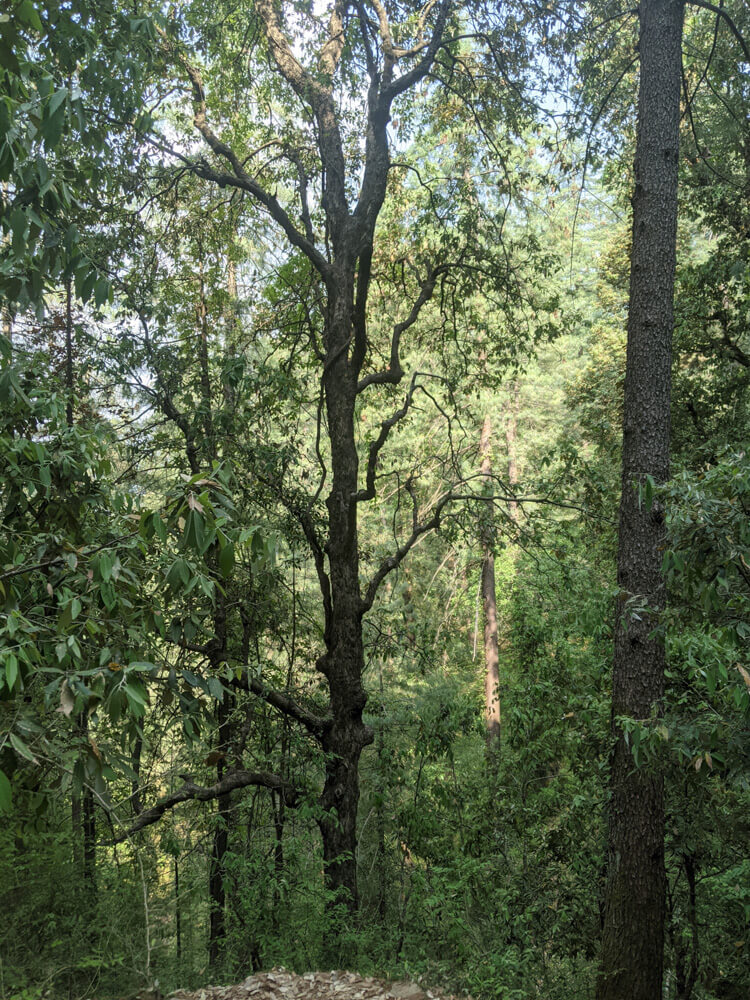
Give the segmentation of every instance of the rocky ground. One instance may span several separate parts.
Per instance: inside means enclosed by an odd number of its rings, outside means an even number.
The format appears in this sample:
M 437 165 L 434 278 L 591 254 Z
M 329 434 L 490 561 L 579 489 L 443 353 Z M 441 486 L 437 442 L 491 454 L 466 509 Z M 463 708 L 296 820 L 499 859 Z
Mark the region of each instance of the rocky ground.
M 280 968 L 250 976 L 241 983 L 230 986 L 208 986 L 196 991 L 179 991 L 170 995 L 169 1000 L 376 1000 L 455 1000 L 455 998 L 429 990 L 413 982 L 391 982 L 365 977 L 347 971 L 313 972 L 300 975 Z

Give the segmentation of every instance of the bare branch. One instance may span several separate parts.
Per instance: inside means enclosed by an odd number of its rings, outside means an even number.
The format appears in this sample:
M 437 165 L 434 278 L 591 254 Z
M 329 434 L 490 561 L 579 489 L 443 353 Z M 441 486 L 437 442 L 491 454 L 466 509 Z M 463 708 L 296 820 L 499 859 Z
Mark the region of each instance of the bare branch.
M 385 577 L 398 567 L 420 538 L 428 532 L 439 528 L 443 510 L 454 498 L 453 491 L 448 491 L 437 502 L 433 508 L 432 516 L 420 524 L 415 504 L 412 533 L 406 541 L 399 547 L 395 553 L 384 560 L 369 582 L 361 606 L 362 615 L 369 610 L 373 604 L 379 588 Z M 413 503 L 415 498 L 412 489 L 409 490 Z
M 406 414 L 411 404 L 418 374 L 416 371 L 412 377 L 411 383 L 403 405 L 388 418 L 381 423 L 381 428 L 377 438 L 370 444 L 366 474 L 366 486 L 355 494 L 354 500 L 358 502 L 374 499 L 376 494 L 375 485 L 375 475 L 379 454 L 392 429 Z
M 320 736 L 329 726 L 329 719 L 310 712 L 289 696 L 271 688 L 258 678 L 246 672 L 241 678 L 232 681 L 233 686 L 253 693 L 285 715 L 300 723 L 313 735 Z
M 738 42 L 744 54 L 746 61 L 750 62 L 750 48 L 732 18 L 722 5 L 718 6 L 704 0 L 687 0 L 690 5 L 705 9 L 712 12 L 723 19 Z
M 430 271 L 427 278 L 422 284 L 419 294 L 407 318 L 394 326 L 391 342 L 390 359 L 389 365 L 385 370 L 368 374 L 357 383 L 357 393 L 362 392 L 367 386 L 375 384 L 399 384 L 404 374 L 400 361 L 400 341 L 402 334 L 416 322 L 423 307 L 432 297 L 438 277 L 448 271 L 452 265 L 444 264 L 436 267 Z
M 114 844 L 119 843 L 129 838 L 136 832 L 159 821 L 164 813 L 187 801 L 211 801 L 236 790 L 251 786 L 260 786 L 275 790 L 281 795 L 286 805 L 293 808 L 297 805 L 300 797 L 299 790 L 279 776 L 268 772 L 253 772 L 238 770 L 229 773 L 215 784 L 207 787 L 197 785 L 187 780 L 179 790 L 157 801 L 155 805 L 139 814 L 135 822 L 123 833 L 110 843 Z

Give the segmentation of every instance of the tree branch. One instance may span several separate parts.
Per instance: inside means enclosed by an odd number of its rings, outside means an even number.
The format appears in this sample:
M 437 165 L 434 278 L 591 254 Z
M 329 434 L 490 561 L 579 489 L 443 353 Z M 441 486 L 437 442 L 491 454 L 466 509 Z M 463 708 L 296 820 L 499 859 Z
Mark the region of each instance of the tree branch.
M 424 51 L 424 55 L 413 68 L 394 80 L 381 91 L 381 103 L 384 110 L 389 108 L 395 97 L 409 89 L 426 76 L 432 65 L 438 50 L 443 42 L 443 37 L 452 0 L 442 0 L 438 9 L 435 26 L 429 43 Z
M 324 278 L 329 274 L 330 268 L 326 259 L 308 238 L 299 231 L 291 218 L 275 197 L 268 192 L 252 177 L 246 172 L 242 163 L 232 148 L 218 137 L 208 125 L 206 111 L 205 90 L 200 71 L 188 61 L 183 53 L 175 53 L 190 81 L 193 91 L 194 125 L 214 153 L 229 163 L 232 169 L 232 173 L 215 170 L 202 161 L 197 163 L 182 158 L 192 171 L 202 178 L 213 182 L 222 187 L 231 186 L 247 192 L 266 209 L 276 223 L 280 226 L 291 243 L 305 254 Z M 175 51 L 171 40 L 161 31 L 171 51 Z
M 447 272 L 451 265 L 445 264 L 436 267 L 429 272 L 428 276 L 421 286 L 420 292 L 407 318 L 394 326 L 392 335 L 389 366 L 384 370 L 368 374 L 357 383 L 357 393 L 362 392 L 367 386 L 375 384 L 399 384 L 404 374 L 400 361 L 400 341 L 402 334 L 416 322 L 423 307 L 432 297 L 437 279 L 440 275 Z
M 738 42 L 744 54 L 746 60 L 750 63 L 750 49 L 742 34 L 731 17 L 721 4 L 718 6 L 704 0 L 686 0 L 690 5 L 708 10 L 712 12 L 723 19 Z
M 439 528 L 443 509 L 454 499 L 453 491 L 449 491 L 436 502 L 431 518 L 422 523 L 418 523 L 418 517 L 415 503 L 412 533 L 393 555 L 384 560 L 369 582 L 361 606 L 361 614 L 365 613 L 372 607 L 379 588 L 385 577 L 398 567 L 420 537 L 428 532 Z M 409 490 L 411 494 L 414 502 L 413 492 Z
M 290 44 L 283 32 L 272 0 L 257 0 L 257 10 L 264 24 L 272 58 L 281 74 L 297 95 L 314 112 L 319 128 L 319 148 L 326 177 L 324 197 L 330 200 L 327 213 L 331 224 L 335 247 L 340 246 L 340 240 L 348 226 L 349 214 L 346 194 L 344 153 L 332 91 L 332 84 L 325 86 L 304 68 L 294 54 Z M 342 18 L 346 1 L 337 0 L 329 26 L 329 38 L 322 48 L 320 59 L 321 68 L 335 70 L 343 43 L 343 30 L 337 31 L 337 17 Z M 330 270 L 326 261 L 326 270 L 325 274 Z
M 366 486 L 355 494 L 354 499 L 358 502 L 374 499 L 376 494 L 375 485 L 375 473 L 379 454 L 392 429 L 406 414 L 411 404 L 418 374 L 416 371 L 412 377 L 411 383 L 403 405 L 386 420 L 382 421 L 379 436 L 370 443 L 366 474 Z
M 269 687 L 260 678 L 244 673 L 241 679 L 236 679 L 231 682 L 233 686 L 253 693 L 285 715 L 300 723 L 312 734 L 318 737 L 329 727 L 330 721 L 326 718 L 310 712 L 290 697 Z
M 197 785 L 189 780 L 177 791 L 157 801 L 155 805 L 140 813 L 134 823 L 111 843 L 116 844 L 128 839 L 136 832 L 159 821 L 164 813 L 187 801 L 211 801 L 236 790 L 251 786 L 260 786 L 275 790 L 281 795 L 286 805 L 293 808 L 299 801 L 300 793 L 297 788 L 277 775 L 267 772 L 253 772 L 238 770 L 229 773 L 215 784 L 207 787 Z

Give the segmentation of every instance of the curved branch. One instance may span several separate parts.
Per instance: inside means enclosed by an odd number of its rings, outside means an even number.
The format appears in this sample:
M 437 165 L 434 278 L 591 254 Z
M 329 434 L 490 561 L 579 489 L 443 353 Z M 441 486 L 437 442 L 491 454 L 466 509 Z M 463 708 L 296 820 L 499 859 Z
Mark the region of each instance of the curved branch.
M 412 377 L 411 383 L 403 405 L 391 415 L 391 417 L 381 422 L 381 428 L 378 437 L 370 443 L 366 474 L 366 486 L 355 494 L 354 499 L 358 502 L 374 499 L 376 494 L 375 485 L 375 473 L 379 454 L 392 429 L 407 413 L 411 404 L 416 384 L 416 379 L 419 373 L 415 372 Z
M 398 567 L 417 542 L 419 538 L 428 532 L 439 528 L 443 509 L 455 498 L 453 492 L 449 491 L 440 498 L 434 506 L 432 516 L 426 521 L 419 524 L 415 505 L 412 533 L 393 555 L 384 560 L 368 584 L 364 598 L 361 604 L 362 615 L 372 607 L 379 588 L 385 577 Z
M 181 158 L 195 174 L 222 187 L 231 186 L 246 191 L 267 210 L 275 222 L 280 226 L 291 243 L 305 254 L 324 278 L 328 275 L 330 268 L 324 256 L 305 235 L 299 231 L 291 218 L 278 201 L 276 197 L 268 192 L 252 177 L 247 173 L 241 160 L 230 146 L 218 137 L 208 124 L 206 110 L 205 90 L 202 77 L 198 69 L 192 65 L 183 53 L 175 53 L 173 42 L 161 31 L 170 49 L 174 53 L 189 78 L 193 92 L 194 124 L 211 150 L 231 165 L 232 173 L 215 170 L 203 162 L 194 163 L 181 156 Z
M 434 61 L 436 55 L 443 42 L 444 33 L 451 4 L 451 0 L 442 0 L 438 11 L 434 30 L 431 38 L 424 51 L 424 55 L 413 68 L 391 82 L 381 93 L 381 106 L 384 110 L 389 109 L 395 97 L 403 93 L 424 78 L 429 71 Z
M 420 314 L 422 308 L 432 297 L 438 277 L 450 270 L 451 265 L 444 264 L 436 267 L 429 272 L 428 276 L 421 286 L 420 292 L 407 318 L 394 326 L 392 335 L 389 366 L 384 370 L 368 374 L 357 383 L 357 393 L 362 392 L 367 386 L 375 384 L 399 384 L 404 374 L 400 361 L 400 341 L 402 334 L 416 322 Z
M 236 790 L 251 786 L 261 786 L 277 791 L 282 797 L 286 805 L 293 808 L 299 803 L 300 793 L 297 788 L 279 776 L 268 772 L 253 772 L 238 770 L 229 773 L 215 784 L 207 787 L 197 785 L 189 780 L 177 791 L 158 800 L 156 804 L 140 813 L 134 823 L 111 843 L 116 844 L 126 840 L 136 832 L 159 821 L 164 813 L 187 801 L 211 801 Z
M 312 735 L 319 736 L 329 728 L 330 722 L 327 718 L 317 715 L 306 709 L 289 696 L 271 688 L 256 676 L 244 674 L 241 678 L 232 681 L 233 686 L 250 692 L 256 695 L 283 714 L 303 725 Z
M 715 14 L 723 19 L 738 42 L 744 54 L 746 60 L 750 63 L 750 48 L 732 18 L 722 5 L 718 6 L 705 0 L 687 0 L 689 5 L 708 10 Z

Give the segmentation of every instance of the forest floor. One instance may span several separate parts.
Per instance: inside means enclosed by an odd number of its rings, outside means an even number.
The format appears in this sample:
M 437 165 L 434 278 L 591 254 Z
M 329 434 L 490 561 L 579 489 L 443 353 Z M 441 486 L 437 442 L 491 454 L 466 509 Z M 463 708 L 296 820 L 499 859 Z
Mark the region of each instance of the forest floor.
M 270 971 L 252 975 L 239 984 L 228 986 L 208 986 L 195 991 L 178 991 L 170 995 L 169 1000 L 376 1000 L 456 1000 L 452 996 L 437 993 L 409 981 L 393 982 L 362 976 L 347 971 L 311 972 L 302 975 L 291 973 L 281 967 Z

